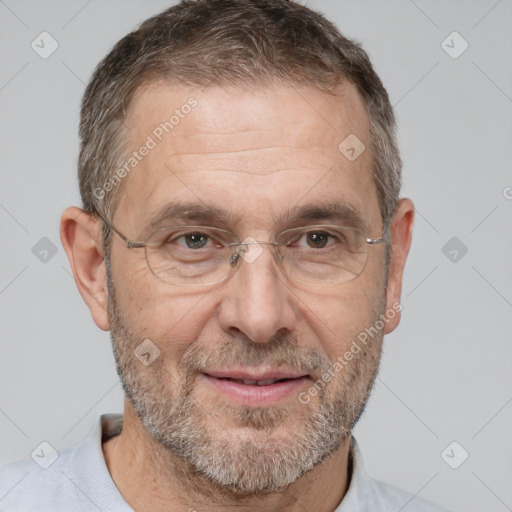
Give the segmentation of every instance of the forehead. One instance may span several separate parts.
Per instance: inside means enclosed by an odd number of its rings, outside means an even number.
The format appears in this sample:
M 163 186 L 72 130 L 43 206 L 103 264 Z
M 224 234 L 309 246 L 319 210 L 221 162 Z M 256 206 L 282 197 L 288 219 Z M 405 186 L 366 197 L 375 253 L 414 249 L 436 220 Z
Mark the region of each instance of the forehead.
M 166 84 L 153 84 L 140 90 L 134 99 L 126 122 L 129 128 L 129 151 L 134 163 L 120 189 L 116 218 L 121 215 L 126 222 L 140 227 L 166 208 L 181 203 L 220 207 L 224 210 L 234 210 L 229 218 L 239 223 L 256 223 L 262 230 L 278 216 L 303 203 L 310 206 L 321 203 L 344 202 L 361 214 L 369 224 L 378 213 L 377 196 L 371 173 L 371 151 L 365 150 L 353 161 L 353 152 L 345 153 L 347 144 L 357 152 L 370 147 L 369 124 L 365 107 L 354 86 L 347 82 L 336 97 L 312 88 L 283 85 L 267 86 L 255 89 L 213 87 L 205 89 L 179 87 Z

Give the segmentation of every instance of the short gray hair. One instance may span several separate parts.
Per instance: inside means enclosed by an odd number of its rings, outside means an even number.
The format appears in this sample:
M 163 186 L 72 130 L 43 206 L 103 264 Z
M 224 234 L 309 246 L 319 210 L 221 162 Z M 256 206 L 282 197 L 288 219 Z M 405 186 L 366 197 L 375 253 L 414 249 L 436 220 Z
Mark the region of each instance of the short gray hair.
M 394 113 L 387 94 L 366 53 L 359 44 L 341 35 L 336 27 L 322 15 L 294 1 L 280 0 L 182 0 L 176 5 L 142 23 L 138 29 L 123 37 L 97 67 L 84 93 L 81 110 L 80 134 L 81 144 L 78 168 L 80 189 L 84 210 L 92 214 L 100 213 L 107 218 L 112 218 L 118 186 L 108 193 L 103 192 L 100 205 L 97 191 L 112 178 L 126 157 L 127 130 L 124 121 L 135 94 L 143 85 L 163 81 L 171 84 L 204 87 L 211 86 L 236 86 L 255 87 L 278 81 L 293 85 L 307 85 L 335 95 L 337 88 L 345 80 L 355 85 L 365 105 L 370 125 L 370 148 L 373 164 L 373 171 L 383 223 L 390 222 L 397 204 L 401 186 L 401 161 L 396 140 Z

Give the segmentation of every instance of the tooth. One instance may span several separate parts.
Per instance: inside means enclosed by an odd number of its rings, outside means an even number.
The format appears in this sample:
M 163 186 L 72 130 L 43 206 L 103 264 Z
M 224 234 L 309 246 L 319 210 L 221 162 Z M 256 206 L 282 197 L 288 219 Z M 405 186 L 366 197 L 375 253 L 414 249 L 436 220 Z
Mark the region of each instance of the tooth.
M 257 382 L 259 384 L 257 385 L 263 386 L 273 384 L 278 379 L 269 379 L 265 380 L 261 380 Z
M 259 381 L 253 380 L 243 380 L 243 383 L 247 385 L 253 385 L 257 383 Z

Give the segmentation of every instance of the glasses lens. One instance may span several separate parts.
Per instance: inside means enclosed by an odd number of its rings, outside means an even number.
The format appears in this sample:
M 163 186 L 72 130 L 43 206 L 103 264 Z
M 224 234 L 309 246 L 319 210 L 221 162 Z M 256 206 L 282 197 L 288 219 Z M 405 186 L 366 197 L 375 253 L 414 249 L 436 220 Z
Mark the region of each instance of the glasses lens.
M 279 235 L 277 241 L 282 270 L 290 279 L 314 285 L 335 285 L 350 281 L 358 277 L 364 270 L 368 255 L 368 246 L 365 235 L 355 229 L 331 225 L 320 225 L 286 230 Z M 229 232 L 221 229 L 197 226 L 163 228 L 151 236 L 146 245 L 146 255 L 149 267 L 160 280 L 173 285 L 192 286 L 203 286 L 212 285 L 223 280 L 231 270 L 230 260 L 239 241 Z
M 216 283 L 223 279 L 230 270 L 229 259 L 233 250 L 231 244 L 238 242 L 232 233 L 219 229 L 196 226 L 183 226 L 159 230 L 151 236 L 146 245 L 146 256 L 150 270 L 161 280 L 172 285 L 197 286 L 203 286 Z
M 278 239 L 279 249 L 284 271 L 291 279 L 317 285 L 329 285 L 345 283 L 358 277 L 364 270 L 368 254 L 368 247 L 365 236 L 356 229 L 329 225 L 322 225 L 288 230 L 282 233 Z

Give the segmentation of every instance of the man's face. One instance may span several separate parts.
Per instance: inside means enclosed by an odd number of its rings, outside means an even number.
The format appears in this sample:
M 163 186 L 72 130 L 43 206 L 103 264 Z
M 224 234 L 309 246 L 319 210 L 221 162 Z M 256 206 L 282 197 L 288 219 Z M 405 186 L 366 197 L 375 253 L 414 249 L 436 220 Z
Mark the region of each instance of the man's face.
M 360 332 L 373 325 L 385 308 L 384 245 L 370 246 L 366 270 L 355 280 L 336 286 L 316 287 L 288 280 L 275 259 L 272 246 L 262 245 L 263 251 L 253 262 L 243 260 L 222 283 L 207 287 L 174 286 L 158 280 L 147 266 L 144 249 L 129 249 L 115 236 L 111 250 L 110 321 L 116 359 L 128 399 L 150 433 L 166 448 L 221 487 L 241 494 L 273 490 L 292 482 L 334 452 L 346 438 L 363 407 L 377 371 L 382 339 L 382 330 L 342 369 L 332 370 Z M 380 238 L 383 229 L 368 149 L 352 162 L 337 147 L 351 133 L 370 148 L 368 117 L 355 88 L 347 83 L 342 97 L 336 98 L 310 88 L 274 87 L 256 91 L 214 88 L 204 91 L 160 85 L 148 86 L 137 96 L 127 120 L 131 152 L 136 150 L 151 137 L 157 143 L 122 182 L 118 205 L 111 223 L 132 240 L 144 240 L 146 228 L 163 206 L 190 202 L 202 207 L 221 207 L 229 212 L 231 219 L 182 221 L 170 218 L 157 227 L 180 224 L 211 225 L 228 230 L 243 240 L 249 236 L 258 241 L 273 242 L 278 232 L 298 225 L 285 215 L 293 209 L 324 206 L 334 201 L 351 206 L 369 228 L 368 238 Z M 193 96 L 198 104 L 158 141 L 154 130 Z M 140 343 L 149 338 L 161 354 L 147 367 L 133 353 Z M 292 378 L 265 386 L 241 382 L 271 375 Z M 333 377 L 322 381 L 308 401 L 298 399 L 331 369 Z M 339 219 L 304 220 L 301 224 L 344 223 Z

